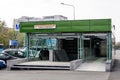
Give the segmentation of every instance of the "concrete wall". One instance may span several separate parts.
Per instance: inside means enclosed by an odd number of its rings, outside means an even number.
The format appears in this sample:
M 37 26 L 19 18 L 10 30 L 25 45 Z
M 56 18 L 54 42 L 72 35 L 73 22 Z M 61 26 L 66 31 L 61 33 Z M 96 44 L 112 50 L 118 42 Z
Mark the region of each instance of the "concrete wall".
M 74 71 L 76 69 L 82 64 L 82 60 L 80 59 L 76 60 L 74 60 L 70 62 L 70 70 Z
M 107 60 L 106 62 L 106 66 L 105 69 L 106 67 L 106 72 L 111 72 L 114 65 L 114 61 L 116 60 L 112 59 L 114 60 Z
M 34 61 L 38 59 L 32 58 L 29 59 L 25 58 L 17 58 L 19 59 L 8 60 L 7 63 L 7 70 L 10 70 L 12 66 L 16 65 L 17 64 L 30 61 Z
M 26 62 L 27 60 L 27 58 L 21 58 L 23 59 L 19 58 L 18 59 L 8 60 L 7 63 L 7 70 L 10 70 L 12 66 L 14 66 L 16 64 L 23 63 L 21 62 Z

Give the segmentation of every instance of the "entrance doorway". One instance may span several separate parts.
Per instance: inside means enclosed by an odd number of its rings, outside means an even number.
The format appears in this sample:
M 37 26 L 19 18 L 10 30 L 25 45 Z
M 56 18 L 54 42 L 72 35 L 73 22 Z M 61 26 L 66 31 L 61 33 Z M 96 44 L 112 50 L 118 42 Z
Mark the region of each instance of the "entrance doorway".
M 107 40 L 106 42 L 107 38 L 106 40 L 106 35 L 102 34 L 103 35 L 99 34 L 90 34 L 86 35 L 85 33 L 83 40 L 84 44 L 84 55 L 83 53 L 85 62 L 87 59 L 87 61 L 90 60 L 95 60 L 99 58 L 106 58 L 107 54 Z
M 61 48 L 64 49 L 68 57 L 69 61 L 70 61 L 74 60 L 78 58 L 78 51 L 77 42 L 77 38 L 68 38 L 64 39 L 61 39 L 61 45 L 62 43 Z

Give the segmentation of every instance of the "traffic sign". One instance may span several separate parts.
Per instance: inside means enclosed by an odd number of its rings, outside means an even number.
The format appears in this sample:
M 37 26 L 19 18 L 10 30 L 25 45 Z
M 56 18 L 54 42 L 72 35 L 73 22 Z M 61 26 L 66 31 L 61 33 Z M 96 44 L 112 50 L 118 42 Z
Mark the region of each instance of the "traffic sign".
M 15 26 L 15 31 L 19 31 L 20 29 L 20 24 L 18 22 Z

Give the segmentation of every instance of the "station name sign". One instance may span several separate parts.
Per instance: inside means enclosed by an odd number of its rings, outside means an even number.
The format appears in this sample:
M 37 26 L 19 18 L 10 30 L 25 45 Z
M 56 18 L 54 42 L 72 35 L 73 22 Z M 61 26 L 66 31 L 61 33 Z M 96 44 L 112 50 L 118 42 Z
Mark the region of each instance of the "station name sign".
M 56 24 L 49 24 L 45 25 L 34 25 L 34 29 L 55 29 L 56 28 Z

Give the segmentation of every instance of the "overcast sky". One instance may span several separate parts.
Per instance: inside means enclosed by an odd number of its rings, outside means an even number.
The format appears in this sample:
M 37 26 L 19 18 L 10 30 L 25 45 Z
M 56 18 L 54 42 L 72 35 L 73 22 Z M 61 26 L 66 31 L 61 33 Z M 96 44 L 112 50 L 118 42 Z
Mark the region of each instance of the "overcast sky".
M 69 6 L 62 5 L 60 4 L 61 2 L 73 5 L 75 6 L 75 18 L 80 20 L 83 19 L 92 19 L 111 18 L 112 20 L 112 24 L 116 26 L 116 33 L 115 31 L 117 38 L 117 42 L 120 41 L 120 0 L 0 0 L 0 18 L 1 20 L 5 20 L 7 24 L 8 27 L 12 27 L 13 23 L 13 19 L 18 18 L 22 16 L 37 17 L 47 16 L 52 15 L 62 15 L 68 17 L 68 19 L 73 19 L 73 8 Z

